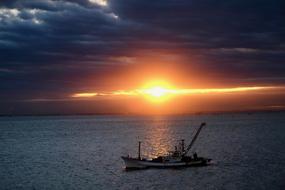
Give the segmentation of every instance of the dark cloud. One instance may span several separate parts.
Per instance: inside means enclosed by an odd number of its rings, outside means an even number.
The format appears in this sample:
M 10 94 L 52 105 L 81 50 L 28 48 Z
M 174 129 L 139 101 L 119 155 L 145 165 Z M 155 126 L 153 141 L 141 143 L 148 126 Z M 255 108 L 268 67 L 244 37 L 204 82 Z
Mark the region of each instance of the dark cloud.
M 62 96 L 80 87 L 82 78 L 90 76 L 101 78 L 107 73 L 111 73 L 121 68 L 127 67 L 129 60 L 135 60 L 134 50 L 151 52 L 156 50 L 176 53 L 190 56 L 198 62 L 190 64 L 198 64 L 201 69 L 209 70 L 217 75 L 230 76 L 240 81 L 245 80 L 252 80 L 261 82 L 284 83 L 285 67 L 285 4 L 283 0 L 270 1 L 266 0 L 165 0 L 148 1 L 144 0 L 108 0 L 108 6 L 103 6 L 87 0 L 63 0 L 59 1 L 47 0 L 3 0 L 0 4 L 0 99 L 25 99 L 32 96 L 50 93 L 53 97 Z M 186 69 L 193 65 L 184 64 Z

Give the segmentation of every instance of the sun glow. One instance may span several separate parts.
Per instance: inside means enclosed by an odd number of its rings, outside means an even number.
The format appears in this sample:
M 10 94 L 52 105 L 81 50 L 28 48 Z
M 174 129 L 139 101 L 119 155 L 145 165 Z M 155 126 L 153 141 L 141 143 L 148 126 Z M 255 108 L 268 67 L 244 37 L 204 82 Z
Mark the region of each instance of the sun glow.
M 284 90 L 285 88 L 284 86 L 249 86 L 243 87 L 221 88 L 196 88 L 198 89 L 190 88 L 176 88 L 168 83 L 164 81 L 151 81 L 145 85 L 140 88 L 136 89 L 128 90 L 117 90 L 106 92 L 93 92 L 77 93 L 70 96 L 73 98 L 79 98 L 83 99 L 101 97 L 99 98 L 110 97 L 143 97 L 151 102 L 155 102 L 160 103 L 178 96 L 187 96 L 203 94 L 204 95 L 225 94 L 248 93 L 252 92 L 265 93 L 270 93 L 274 90 Z
M 93 97 L 98 95 L 98 93 L 76 93 L 78 94 L 74 94 L 70 97 L 77 98 L 86 98 Z

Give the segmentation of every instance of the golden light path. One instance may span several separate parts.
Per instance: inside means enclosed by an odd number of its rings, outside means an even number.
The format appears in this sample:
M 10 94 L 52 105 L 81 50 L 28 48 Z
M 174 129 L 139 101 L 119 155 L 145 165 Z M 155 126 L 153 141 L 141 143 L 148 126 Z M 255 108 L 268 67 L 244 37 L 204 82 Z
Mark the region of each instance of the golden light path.
M 222 88 L 216 88 L 194 89 L 178 89 L 172 88 L 166 85 L 154 86 L 149 86 L 147 84 L 145 88 L 130 90 L 119 90 L 107 92 L 96 92 L 76 93 L 74 94 L 70 97 L 77 98 L 86 98 L 99 97 L 110 96 L 108 97 L 117 96 L 142 96 L 146 97 L 151 100 L 156 101 L 162 101 L 168 99 L 168 97 L 173 96 L 184 95 L 211 94 L 235 93 L 258 91 L 272 90 L 285 89 L 285 87 L 275 86 L 256 86 L 244 87 Z

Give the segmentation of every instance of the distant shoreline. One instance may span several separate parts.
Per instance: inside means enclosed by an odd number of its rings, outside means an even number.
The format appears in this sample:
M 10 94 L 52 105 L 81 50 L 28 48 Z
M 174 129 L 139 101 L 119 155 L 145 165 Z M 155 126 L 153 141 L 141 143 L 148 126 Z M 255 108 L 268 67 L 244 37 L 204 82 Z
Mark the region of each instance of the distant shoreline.
M 199 115 L 210 115 L 229 114 L 246 114 L 265 113 L 276 113 L 285 112 L 285 108 L 280 110 L 246 110 L 226 111 L 205 111 L 189 113 L 160 114 L 150 114 L 130 113 L 73 113 L 75 114 L 69 113 L 62 113 L 58 114 L 54 113 L 50 114 L 0 114 L 0 117 L 31 117 L 60 116 L 185 116 L 190 115 L 188 116 Z

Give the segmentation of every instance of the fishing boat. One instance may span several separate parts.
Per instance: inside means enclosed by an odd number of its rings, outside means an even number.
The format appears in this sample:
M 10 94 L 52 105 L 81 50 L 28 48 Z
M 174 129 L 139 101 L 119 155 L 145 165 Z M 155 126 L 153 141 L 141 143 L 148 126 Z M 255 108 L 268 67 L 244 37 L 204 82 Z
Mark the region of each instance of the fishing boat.
M 207 123 L 202 123 L 198 129 L 195 135 L 189 145 L 188 145 L 186 149 L 185 148 L 185 139 L 181 140 L 178 146 L 179 147 L 175 146 L 175 150 L 173 151 L 169 151 L 167 155 L 158 156 L 158 157 L 151 159 L 142 158 L 141 155 L 141 143 L 139 140 L 138 149 L 138 156 L 136 157 L 124 156 L 120 157 L 124 160 L 126 169 L 141 169 L 153 167 L 159 168 L 182 167 L 204 166 L 209 165 L 211 161 L 211 159 L 202 157 L 198 157 L 197 153 L 195 153 L 191 156 L 187 155 L 193 146 L 198 136 L 202 129 L 206 124 Z

